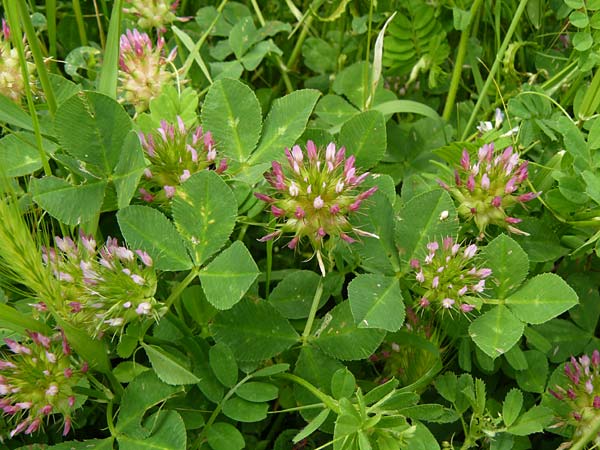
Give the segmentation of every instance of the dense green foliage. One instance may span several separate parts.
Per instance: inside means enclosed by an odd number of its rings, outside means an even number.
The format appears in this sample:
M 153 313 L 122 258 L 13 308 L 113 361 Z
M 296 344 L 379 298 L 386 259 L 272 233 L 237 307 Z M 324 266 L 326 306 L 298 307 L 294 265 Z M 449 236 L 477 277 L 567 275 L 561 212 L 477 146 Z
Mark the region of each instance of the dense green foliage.
M 600 0 L 379 0 L 297 1 L 3 0 L 0 39 L 0 335 L 0 447 L 11 449 L 190 450 L 285 449 L 381 450 L 409 449 L 585 449 L 600 444 L 600 345 L 597 334 L 600 311 Z

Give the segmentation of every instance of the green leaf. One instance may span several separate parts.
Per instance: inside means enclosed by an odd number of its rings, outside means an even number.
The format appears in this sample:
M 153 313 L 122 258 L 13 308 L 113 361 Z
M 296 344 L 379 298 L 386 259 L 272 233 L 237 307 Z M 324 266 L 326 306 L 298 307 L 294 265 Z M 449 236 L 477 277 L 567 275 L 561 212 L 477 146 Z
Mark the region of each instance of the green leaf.
M 387 102 L 381 103 L 374 106 L 373 109 L 387 115 L 399 113 L 404 113 L 417 114 L 434 120 L 441 121 L 441 118 L 437 112 L 432 108 L 424 103 L 410 100 L 393 100 Z
M 342 398 L 351 398 L 352 394 L 353 394 L 356 387 L 356 381 L 354 376 L 346 367 L 339 369 L 333 374 L 331 381 L 331 391 L 334 398 L 338 400 Z
M 116 99 L 117 89 L 119 52 L 120 48 L 119 44 L 122 13 L 122 6 L 123 0 L 116 0 L 113 4 L 110 19 L 106 44 L 98 85 L 98 90 L 102 93 Z
M 578 303 L 578 297 L 574 290 L 560 277 L 552 273 L 546 273 L 537 276 L 529 280 L 523 287 L 506 299 L 506 303 L 510 308 L 516 317 L 527 323 L 536 324 L 541 324 L 563 313 Z
M 74 186 L 63 179 L 52 176 L 48 176 L 40 179 L 33 178 L 30 187 L 33 196 L 33 200 L 51 215 L 62 222 L 67 225 L 76 225 L 87 222 L 99 214 L 104 197 L 105 189 L 108 184 L 104 181 L 97 181 Z
M 471 16 L 470 11 L 461 9 L 462 8 L 454 7 L 452 8 L 453 16 L 453 24 L 455 29 L 461 31 L 466 29 L 469 23 Z
M 193 175 L 177 189 L 172 208 L 175 223 L 180 233 L 187 241 L 196 265 L 200 265 L 221 248 L 227 241 L 234 227 L 237 213 L 237 204 L 234 194 L 222 179 L 213 171 L 202 171 Z
M 572 25 L 578 28 L 585 28 L 589 25 L 589 20 L 588 16 L 585 12 L 581 11 L 573 11 L 569 16 L 569 20 Z
M 459 224 L 455 207 L 451 197 L 446 191 L 438 189 L 417 196 L 406 203 L 399 213 L 395 231 L 396 242 L 403 260 L 407 264 L 412 258 L 423 256 L 426 250 L 426 245 L 429 241 L 443 238 L 447 236 L 456 236 Z M 444 211 L 448 213 L 448 217 L 442 220 L 441 215 Z
M 387 197 L 382 192 L 376 192 L 368 201 L 367 205 L 357 213 L 353 219 L 353 223 L 355 227 L 367 232 L 376 234 L 379 238 L 367 237 L 361 238 L 361 242 L 354 244 L 351 248 L 361 255 L 361 266 L 368 271 L 388 274 L 392 274 L 398 271 L 398 252 L 394 242 L 394 213 L 391 205 Z
M 54 445 L 49 446 L 42 444 L 32 444 L 15 449 L 18 450 L 114 450 L 114 438 L 110 437 L 105 439 L 88 439 L 84 441 L 69 441 Z
M 593 37 L 589 31 L 581 31 L 574 34 L 572 40 L 573 45 L 576 50 L 583 52 L 591 48 L 593 44 Z
M 143 438 L 150 435 L 151 430 L 142 425 L 142 420 L 148 410 L 152 407 L 164 401 L 178 393 L 184 389 L 180 387 L 174 387 L 162 382 L 153 371 L 147 371 L 135 378 L 126 388 L 121 401 L 118 421 L 116 425 L 116 429 L 119 434 L 124 434 L 136 438 Z
M 372 110 L 359 113 L 344 123 L 341 129 L 338 141 L 341 145 L 345 146 L 348 154 L 356 156 L 356 166 L 364 170 L 371 168 L 382 159 L 386 150 L 387 142 L 385 122 L 384 115 L 378 111 Z
M 253 165 L 271 161 L 282 157 L 284 148 L 292 146 L 304 132 L 308 120 L 320 94 L 318 90 L 305 89 L 296 91 L 274 101 L 272 106 L 265 120 L 262 136 L 255 152 L 251 155 L 249 162 Z
M 544 427 L 550 424 L 554 419 L 554 414 L 552 410 L 543 406 L 536 405 L 529 410 L 524 414 L 511 426 L 507 430 L 508 433 L 519 436 L 524 436 L 543 431 Z
M 509 351 L 504 354 L 507 361 L 514 370 L 520 371 L 528 369 L 528 363 L 524 353 L 518 344 L 515 344 Z
M 321 350 L 333 357 L 342 360 L 357 360 L 366 358 L 372 354 L 382 342 L 385 335 L 385 331 L 377 329 L 359 328 L 355 325 L 350 308 L 349 302 L 343 302 L 334 307 L 322 320 L 318 326 L 315 335 L 314 341 Z
M 246 52 L 259 40 L 259 36 L 251 16 L 247 16 L 239 20 L 232 28 L 229 35 L 229 44 L 234 52 L 237 59 L 241 59 Z
M 226 387 L 231 387 L 235 385 L 238 379 L 238 366 L 232 351 L 227 345 L 221 342 L 216 344 L 209 349 L 209 362 L 212 370 L 219 381 Z
M 404 321 L 405 311 L 402 294 L 396 278 L 375 274 L 363 274 L 356 277 L 348 286 L 348 297 L 354 321 L 361 328 L 380 328 L 392 332 L 400 329 Z
M 186 349 L 193 363 L 193 372 L 200 380 L 197 385 L 204 396 L 213 403 L 218 404 L 222 399 L 224 395 L 224 386 L 219 382 L 209 364 L 209 355 L 210 347 L 206 341 L 198 336 L 193 338 L 184 338 L 181 342 Z
M 292 442 L 296 444 L 312 434 L 323 424 L 329 415 L 330 409 L 324 409 L 316 416 L 297 434 L 293 437 Z
M 345 367 L 337 360 L 330 357 L 314 346 L 303 346 L 300 351 L 299 355 L 294 368 L 294 374 L 306 380 L 325 394 L 331 394 L 331 379 L 336 371 Z M 295 384 L 293 388 L 294 396 L 298 405 L 309 405 L 321 402 L 321 400 L 308 390 L 300 385 Z M 303 409 L 299 412 L 306 421 L 310 421 L 320 413 L 317 409 Z M 324 425 L 322 429 L 333 429 L 330 419 Z
M 288 321 L 279 314 L 271 305 L 264 301 L 253 302 L 249 300 L 242 300 L 232 309 L 218 313 L 210 328 L 217 342 L 223 342 L 230 346 L 237 360 L 242 361 L 261 361 L 272 357 L 287 349 L 296 343 L 299 337 L 297 333 Z
M 34 130 L 31 117 L 26 113 L 13 101 L 4 95 L 0 95 L 0 122 L 15 126 L 32 132 Z
M 263 402 L 273 400 L 279 397 L 279 388 L 275 385 L 270 383 L 250 381 L 243 384 L 236 389 L 236 395 L 245 400 L 252 402 Z
M 273 290 L 269 297 L 269 303 L 273 305 L 283 316 L 289 319 L 300 319 L 308 317 L 311 305 L 321 277 L 314 272 L 305 270 L 299 270 L 286 275 L 277 285 Z M 322 295 L 320 306 L 323 306 L 328 299 L 326 295 Z
M 1 302 L 0 300 L 0 329 L 8 329 L 24 335 L 26 334 L 26 330 L 37 331 L 49 335 L 52 333 L 51 329 L 43 322 L 33 319 L 32 317 L 17 310 L 11 306 Z
M 235 241 L 232 245 L 215 258 L 209 265 L 200 272 L 199 277 L 207 299 L 215 308 L 222 310 L 229 309 L 239 302 L 256 279 L 260 272 L 250 253 L 241 241 Z
M 482 251 L 481 256 L 485 261 L 485 265 L 492 270 L 492 278 L 496 284 L 492 291 L 492 295 L 496 298 L 503 299 L 521 284 L 527 275 L 529 270 L 529 261 L 527 255 L 521 247 L 512 239 L 506 235 L 502 234 L 490 242 Z M 491 287 L 489 283 L 487 287 Z
M 159 411 L 146 419 L 144 422 L 144 426 L 152 430 L 150 436 L 136 437 L 128 435 L 119 435 L 117 438 L 119 445 L 119 450 L 146 450 L 150 449 L 159 450 L 186 450 L 187 439 L 185 425 L 180 415 L 174 411 L 169 410 L 165 411 Z
M 244 436 L 231 424 L 223 422 L 216 422 L 210 427 L 209 427 L 206 435 L 208 443 L 213 450 L 242 450 L 245 446 Z
M 406 448 L 410 448 L 412 450 L 440 450 L 440 447 L 435 437 L 427 427 L 421 423 L 417 422 L 416 424 L 416 429 L 415 434 L 409 435 Z M 395 446 L 388 448 L 391 450 L 396 448 Z M 392 445 L 395 445 L 395 442 L 392 442 Z
M 551 349 L 546 354 L 550 362 L 557 363 L 561 363 L 573 355 L 584 353 L 588 344 L 594 335 L 594 331 L 586 331 L 581 329 L 570 320 L 554 319 L 543 324 L 535 326 L 533 329 L 547 340 Z M 595 296 L 591 296 L 591 300 L 599 300 Z M 594 289 L 597 290 L 597 284 Z
M 435 387 L 442 397 L 450 402 L 454 403 L 456 400 L 458 384 L 458 380 L 456 375 L 452 372 L 448 372 L 436 378 L 435 383 Z
M 328 125 L 340 127 L 348 120 L 357 114 L 357 109 L 345 100 L 343 97 L 332 94 L 328 94 L 323 97 L 320 100 L 317 104 L 315 110 L 315 114 Z
M 365 88 L 367 84 L 363 82 L 363 75 L 365 72 L 365 66 L 367 63 L 361 61 L 353 64 L 345 68 L 337 74 L 331 87 L 336 94 L 343 95 L 357 107 L 363 109 L 368 93 Z
M 260 137 L 262 113 L 259 102 L 250 88 L 241 82 L 233 79 L 222 79 L 213 83 L 206 95 L 202 110 L 202 123 L 204 128 L 212 133 L 218 148 L 227 156 L 240 162 L 248 159 Z
M 529 350 L 524 352 L 528 364 L 529 370 L 518 371 L 516 374 L 516 378 L 518 385 L 523 391 L 536 393 L 540 394 L 544 392 L 548 375 L 549 369 L 548 361 L 544 353 L 537 350 Z
M 120 104 L 108 96 L 95 92 L 84 91 L 76 94 L 62 104 L 57 110 L 55 122 L 56 134 L 62 147 L 68 153 L 81 162 L 87 170 L 97 175 L 108 175 L 112 173 L 119 160 L 125 139 L 132 127 L 131 119 Z
M 469 327 L 469 334 L 477 346 L 485 353 L 492 358 L 495 358 L 509 350 L 519 340 L 523 333 L 524 329 L 523 323 L 516 318 L 505 306 L 499 305 L 473 321 Z
M 125 139 L 118 163 L 111 178 L 116 188 L 118 207 L 120 209 L 126 207 L 129 203 L 134 195 L 140 178 L 146 166 L 143 153 L 139 139 L 135 132 L 131 131 Z
M 130 247 L 146 251 L 153 259 L 155 267 L 160 270 L 169 271 L 176 271 L 189 269 L 193 265 L 182 240 L 170 220 L 159 211 L 149 207 L 140 205 L 132 205 L 120 210 L 117 214 L 117 218 L 122 234 Z
M 504 424 L 508 427 L 512 425 L 518 417 L 522 408 L 523 404 L 523 394 L 519 389 L 513 388 L 507 394 L 503 403 L 502 414 Z
M 421 420 L 442 423 L 449 423 L 458 420 L 458 417 L 455 411 L 445 408 L 439 404 L 421 404 L 403 408 L 397 411 L 398 413 L 406 416 L 414 420 Z
M 2 167 L 2 175 L 9 177 L 17 177 L 30 174 L 40 169 L 42 165 L 39 151 L 35 143 L 35 137 L 32 133 L 24 132 L 18 132 L 5 135 L 0 141 L 0 167 Z M 46 153 L 54 153 L 56 144 L 46 139 L 42 139 L 42 145 Z
M 201 380 L 194 375 L 184 363 L 176 359 L 160 347 L 141 343 L 148 357 L 157 376 L 164 382 L 171 385 L 176 385 L 193 384 L 197 383 Z
M 123 361 L 116 366 L 113 370 L 113 373 L 117 379 L 121 383 L 129 383 L 136 377 L 142 373 L 151 369 L 139 363 L 132 361 Z
M 236 396 L 235 396 L 225 401 L 223 405 L 222 412 L 228 417 L 234 420 L 247 423 L 254 422 L 258 422 L 263 420 L 267 417 L 268 405 L 267 403 L 260 403 L 250 402 Z

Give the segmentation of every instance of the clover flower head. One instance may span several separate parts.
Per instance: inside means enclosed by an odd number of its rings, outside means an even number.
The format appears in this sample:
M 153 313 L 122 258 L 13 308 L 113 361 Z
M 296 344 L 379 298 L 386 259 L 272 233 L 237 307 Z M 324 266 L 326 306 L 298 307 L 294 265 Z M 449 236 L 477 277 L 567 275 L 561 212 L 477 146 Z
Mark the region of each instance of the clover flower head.
M 6 20 L 2 18 L 0 34 L 0 94 L 6 96 L 16 103 L 20 103 L 22 98 L 25 94 L 25 82 L 29 83 L 33 87 L 35 80 L 32 74 L 35 70 L 35 66 L 31 60 L 31 55 L 26 45 L 25 53 L 27 68 L 30 75 L 30 79 L 26 81 L 23 79 L 17 50 L 13 48 L 10 39 L 11 32 Z
M 474 243 L 464 247 L 451 237 L 443 238 L 441 243 L 433 241 L 426 245 L 427 253 L 423 260 L 416 259 L 410 260 L 410 265 L 413 270 L 416 282 L 415 289 L 421 297 L 418 303 L 417 308 L 422 310 L 432 308 L 438 311 L 459 311 L 463 313 L 469 313 L 476 307 L 474 302 L 485 289 L 486 280 L 493 272 L 488 268 L 478 268 L 475 262 L 475 258 L 478 248 Z
M 261 241 L 269 240 L 284 234 L 290 234 L 294 236 L 286 245 L 294 250 L 305 237 L 312 246 L 318 258 L 321 271 L 325 273 L 321 252 L 324 247 L 333 243 L 339 238 L 349 243 L 355 242 L 355 238 L 361 236 L 378 237 L 373 234 L 352 226 L 350 218 L 370 196 L 376 192 L 377 186 L 363 191 L 360 186 L 368 176 L 368 171 L 361 174 L 355 166 L 355 159 L 353 155 L 346 157 L 346 151 L 344 147 L 338 149 L 333 141 L 324 149 L 318 149 L 313 141 L 307 141 L 305 153 L 298 145 L 285 151 L 289 167 L 284 169 L 281 164 L 276 161 L 272 163 L 272 169 L 263 175 L 274 190 L 271 195 L 259 193 L 255 194 L 260 199 L 270 205 L 271 211 L 277 222 L 275 231 L 263 237 Z
M 557 399 L 566 403 L 569 407 L 569 416 L 564 418 L 565 421 L 579 429 L 583 429 L 587 427 L 591 421 L 600 416 L 600 351 L 594 350 L 591 356 L 585 354 L 577 358 L 571 356 L 570 361 L 565 364 L 564 372 L 568 380 L 568 384 L 564 386 L 557 385 L 554 389 L 548 389 L 548 392 Z
M 123 8 L 123 12 L 137 16 L 137 25 L 143 29 L 155 28 L 162 32 L 166 31 L 166 26 L 175 21 L 185 21 L 188 19 L 176 17 L 176 11 L 179 4 L 179 0 L 171 2 L 170 0 L 127 0 L 129 7 Z
M 67 435 L 71 428 L 71 419 L 76 403 L 74 387 L 85 383 L 87 363 L 79 364 L 71 353 L 70 347 L 63 333 L 57 333 L 53 336 L 46 336 L 38 332 L 28 331 L 28 340 L 20 342 L 10 339 L 3 339 L 10 353 L 0 350 L 0 411 L 14 426 L 8 437 L 12 438 L 19 433 L 31 434 L 39 430 L 51 415 L 61 415 L 64 422 L 63 435 Z
M 519 223 L 521 219 L 509 216 L 505 210 L 517 204 L 523 204 L 539 196 L 540 192 L 532 192 L 518 193 L 519 187 L 528 178 L 528 162 L 520 160 L 519 155 L 510 146 L 500 153 L 495 152 L 494 143 L 482 145 L 478 151 L 477 158 L 472 160 L 468 150 L 463 150 L 459 168 L 455 169 L 454 185 L 450 186 L 443 182 L 439 182 L 454 198 L 459 203 L 458 212 L 462 217 L 474 220 L 479 230 L 483 233 L 487 226 L 492 224 L 505 228 L 510 232 L 518 234 L 528 234 L 513 226 Z
M 210 131 L 203 131 L 201 126 L 191 129 L 187 128 L 179 115 L 176 124 L 161 121 L 161 126 L 151 133 L 140 133 L 139 137 L 147 158 L 150 162 L 150 166 L 145 170 L 140 193 L 143 200 L 149 202 L 168 203 L 175 193 L 177 187 L 195 173 L 207 169 L 214 170 L 219 174 L 227 169 L 227 161 L 223 158 L 219 159 L 217 153 L 215 144 Z
M 176 55 L 176 47 L 172 50 L 168 56 L 164 58 L 163 51 L 166 42 L 163 37 L 159 36 L 155 47 L 147 34 L 134 29 L 128 30 L 120 38 L 119 75 L 121 92 L 125 101 L 135 106 L 136 112 L 142 112 L 148 108 L 150 100 L 159 95 L 164 85 L 171 82 L 174 76 L 173 72 L 167 70 L 167 65 L 173 61 Z
M 156 288 L 156 278 L 152 259 L 146 252 L 139 250 L 134 251 L 119 245 L 116 239 L 109 237 L 103 248 L 97 249 L 95 240 L 91 237 L 81 234 L 79 245 L 69 237 L 55 237 L 56 248 L 43 248 L 43 260 L 52 270 L 54 276 L 60 283 L 61 296 L 64 301 L 57 311 L 65 320 L 86 330 L 90 335 L 94 336 L 108 332 L 112 334 L 120 330 L 130 322 L 148 317 L 158 318 L 165 310 L 153 298 Z

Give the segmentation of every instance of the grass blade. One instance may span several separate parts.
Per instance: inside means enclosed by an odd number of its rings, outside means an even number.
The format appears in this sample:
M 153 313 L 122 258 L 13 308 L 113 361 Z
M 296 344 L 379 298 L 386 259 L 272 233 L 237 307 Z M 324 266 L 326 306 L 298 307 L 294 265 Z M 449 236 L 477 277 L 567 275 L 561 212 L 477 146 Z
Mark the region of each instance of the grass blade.
M 117 91 L 118 69 L 120 29 L 122 10 L 122 0 L 115 0 L 112 11 L 110 21 L 102 68 L 100 74 L 98 86 L 98 91 L 113 98 L 116 98 Z

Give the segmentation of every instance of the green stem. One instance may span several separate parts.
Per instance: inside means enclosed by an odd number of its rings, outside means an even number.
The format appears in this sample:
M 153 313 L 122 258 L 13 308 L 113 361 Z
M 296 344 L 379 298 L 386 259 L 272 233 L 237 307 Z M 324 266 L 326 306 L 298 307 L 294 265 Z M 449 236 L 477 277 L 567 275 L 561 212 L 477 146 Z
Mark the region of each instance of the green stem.
M 5 0 L 4 4 L 11 32 L 13 44 L 18 53 L 22 77 L 23 76 L 25 93 L 34 131 L 36 144 L 42 163 L 45 175 L 49 177 L 52 173 L 47 156 L 43 148 L 41 131 L 30 84 L 29 83 L 29 73 L 26 61 L 21 29 L 18 17 L 19 16 L 15 0 Z
M 107 403 L 106 415 L 107 425 L 112 437 L 117 437 L 117 432 L 114 425 L 113 412 L 113 402 L 111 401 Z
M 287 379 L 305 388 L 319 399 L 326 407 L 330 409 L 337 414 L 341 413 L 340 412 L 339 406 L 336 400 L 320 391 L 319 389 L 306 380 L 293 374 L 287 373 L 278 374 L 277 377 Z
M 273 240 L 269 240 L 266 247 L 267 255 L 266 254 L 267 261 L 265 287 L 265 299 L 268 300 L 270 292 L 270 284 L 272 271 L 273 253 Z
M 323 277 L 321 277 L 318 284 L 317 289 L 314 296 L 309 314 L 302 336 L 302 345 L 306 345 L 311 332 L 314 321 L 318 308 L 323 292 L 324 285 L 323 281 Z
M 252 378 L 252 375 L 247 375 L 228 391 L 227 393 L 219 403 L 214 410 L 196 440 L 196 445 L 193 446 L 193 448 L 199 448 L 199 444 L 201 444 L 203 440 L 205 435 L 212 425 L 220 413 L 225 402 L 234 395 L 235 391 L 244 383 Z
M 47 29 L 49 44 L 49 54 L 51 58 L 56 59 L 57 57 L 57 44 L 56 11 L 56 0 L 46 0 Z M 56 63 L 52 62 L 52 67 L 54 67 Z
M 22 1 L 18 1 L 21 19 L 24 26 L 24 29 L 36 67 L 38 77 L 41 83 L 51 116 L 54 116 L 57 106 L 52 86 L 49 79 L 44 61 L 44 59 L 35 30 L 31 20 L 29 12 L 26 3 Z
M 168 310 L 173 303 L 181 294 L 186 287 L 191 283 L 198 274 L 200 270 L 197 266 L 190 271 L 190 272 L 177 286 L 171 293 L 165 302 L 165 305 Z
M 596 415 L 586 428 L 584 433 L 570 448 L 570 450 L 583 450 L 587 444 L 597 438 L 598 434 L 600 431 L 600 416 Z
M 87 46 L 88 44 L 87 36 L 85 28 L 85 24 L 83 18 L 80 2 L 79 0 L 72 0 L 72 5 L 75 17 L 77 24 L 78 31 L 80 38 L 82 46 Z
M 301 52 L 302 46 L 307 36 L 311 26 L 314 19 L 311 11 L 305 21 L 302 28 L 291 54 L 287 62 L 286 66 L 286 70 L 289 71 L 293 69 L 299 56 Z
M 521 0 L 518 6 L 511 23 L 500 48 L 497 53 L 493 64 L 489 74 L 480 93 L 475 106 L 463 131 L 461 140 L 465 140 L 475 120 L 484 98 L 494 79 L 495 75 L 499 68 L 507 48 L 528 2 L 528 0 Z
M 475 18 L 482 3 L 482 0 L 475 0 L 471 7 L 470 14 L 470 18 L 466 28 L 462 31 L 457 52 L 457 54 L 450 85 L 443 112 L 443 119 L 448 121 L 455 105 L 456 96 L 461 78 L 462 68 L 466 54 L 472 26 L 475 21 Z
M 101 16 L 96 0 L 93 0 L 95 14 L 98 27 L 100 43 L 101 48 L 104 49 L 106 45 L 106 39 L 102 23 Z

